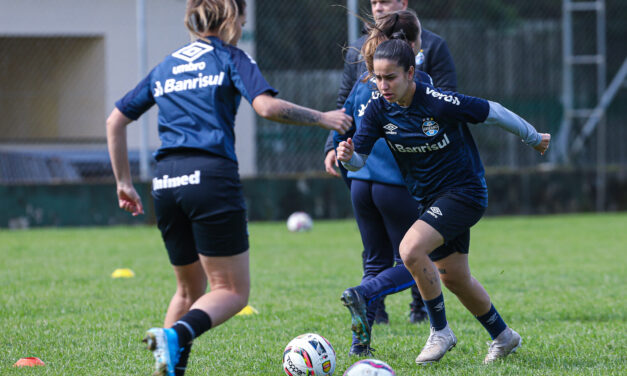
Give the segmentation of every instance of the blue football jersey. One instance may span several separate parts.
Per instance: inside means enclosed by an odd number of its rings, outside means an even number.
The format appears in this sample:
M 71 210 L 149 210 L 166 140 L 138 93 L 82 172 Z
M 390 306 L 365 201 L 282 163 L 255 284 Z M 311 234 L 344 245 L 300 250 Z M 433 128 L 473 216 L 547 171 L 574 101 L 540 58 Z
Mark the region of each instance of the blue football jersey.
M 395 185 L 404 185 L 404 181 L 398 166 L 393 155 L 384 139 L 379 139 L 375 143 L 364 167 L 357 171 L 348 171 L 347 177 L 353 179 L 357 179 Z M 336 146 L 341 142 L 354 135 L 355 131 L 360 128 L 363 116 L 370 103 L 380 97 L 374 78 L 363 82 L 368 75 L 366 71 L 355 84 L 344 105 L 347 114 L 353 117 L 353 125 L 350 130 L 343 135 L 334 131 L 334 141 Z M 432 84 L 432 79 L 427 73 L 417 70 L 415 77 L 416 82 L 423 82 Z
M 428 84 L 417 82 L 415 95 L 409 107 L 404 107 L 387 102 L 383 97 L 373 99 L 366 109 L 361 124 L 353 138 L 356 153 L 369 155 L 378 139 L 384 138 L 398 163 L 406 185 L 411 193 L 419 200 L 427 201 L 447 192 L 455 193 L 483 207 L 487 207 L 487 188 L 484 176 L 484 169 L 474 141 L 465 123 L 480 123 L 485 121 L 488 116 L 490 107 L 488 101 L 452 92 L 443 92 Z
M 161 145 L 155 154 L 157 159 L 171 151 L 179 149 L 197 149 L 237 161 L 234 146 L 235 141 L 234 128 L 235 117 L 242 96 L 251 103 L 255 97 L 266 92 L 275 96 L 278 92 L 267 83 L 254 60 L 242 50 L 222 42 L 219 38 L 209 37 L 207 41 L 198 40 L 179 49 L 168 56 L 149 73 L 139 84 L 116 103 L 116 107 L 128 118 L 135 120 L 156 103 L 159 109 L 158 122 Z

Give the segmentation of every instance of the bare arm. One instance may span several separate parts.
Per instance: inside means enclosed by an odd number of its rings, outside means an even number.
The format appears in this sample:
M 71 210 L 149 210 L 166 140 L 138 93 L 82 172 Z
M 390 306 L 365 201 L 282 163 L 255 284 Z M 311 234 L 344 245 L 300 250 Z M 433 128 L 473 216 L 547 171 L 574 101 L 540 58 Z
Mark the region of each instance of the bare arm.
M 260 116 L 273 121 L 300 125 L 319 126 L 325 129 L 337 131 L 342 134 L 349 129 L 352 123 L 352 118 L 345 114 L 343 110 L 337 110 L 326 112 L 322 112 L 297 105 L 287 101 L 273 97 L 267 94 L 263 94 L 258 96 L 253 100 L 252 105 L 255 110 Z
M 126 137 L 126 127 L 132 120 L 128 118 L 115 107 L 106 122 L 107 134 L 107 143 L 112 166 L 117 186 L 117 193 L 119 201 L 119 207 L 135 215 L 143 214 L 143 207 L 139 196 L 133 187 L 128 157 L 128 153 Z

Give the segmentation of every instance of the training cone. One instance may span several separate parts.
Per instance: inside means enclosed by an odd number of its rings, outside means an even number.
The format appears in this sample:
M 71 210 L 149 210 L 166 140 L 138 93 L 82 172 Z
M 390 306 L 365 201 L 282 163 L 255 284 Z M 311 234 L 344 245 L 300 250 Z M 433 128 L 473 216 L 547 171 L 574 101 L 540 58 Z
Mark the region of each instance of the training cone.
M 249 305 L 248 305 L 245 307 L 238 313 L 235 315 L 251 315 L 260 313 L 256 310 L 256 309 Z
M 22 358 L 17 361 L 13 366 L 16 367 L 29 367 L 40 366 L 44 366 L 45 364 L 42 360 L 36 357 L 25 357 L 27 358 Z
M 116 269 L 111 275 L 111 278 L 131 278 L 135 276 L 134 272 L 130 269 L 126 268 L 118 268 L 120 269 Z

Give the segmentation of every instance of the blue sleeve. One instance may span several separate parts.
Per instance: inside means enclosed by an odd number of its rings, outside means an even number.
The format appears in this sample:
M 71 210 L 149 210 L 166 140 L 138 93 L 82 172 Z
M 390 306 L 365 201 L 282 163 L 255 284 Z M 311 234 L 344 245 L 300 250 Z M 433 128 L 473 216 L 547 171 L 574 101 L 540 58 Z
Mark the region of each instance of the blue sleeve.
M 483 123 L 487 118 L 490 110 L 488 101 L 483 99 L 448 91 L 442 91 L 431 86 L 422 84 L 417 84 L 416 90 L 420 90 L 425 102 L 426 106 L 432 110 L 435 117 L 451 122 Z
M 234 66 L 232 73 L 232 79 L 239 92 L 251 103 L 259 95 L 268 92 L 273 96 L 277 95 L 278 91 L 271 86 L 265 79 L 261 73 L 255 61 L 247 54 L 238 48 L 232 47 L 231 50 L 231 56 Z
M 384 137 L 383 130 L 383 125 L 379 115 L 380 107 L 376 105 L 378 101 L 373 101 L 366 109 L 359 128 L 356 132 L 353 138 L 354 148 L 355 146 L 355 152 L 364 155 L 369 155 L 376 142 L 379 138 Z
M 119 111 L 123 113 L 128 119 L 136 120 L 156 103 L 151 89 L 150 78 L 154 69 L 134 88 L 123 97 L 115 103 L 115 105 Z

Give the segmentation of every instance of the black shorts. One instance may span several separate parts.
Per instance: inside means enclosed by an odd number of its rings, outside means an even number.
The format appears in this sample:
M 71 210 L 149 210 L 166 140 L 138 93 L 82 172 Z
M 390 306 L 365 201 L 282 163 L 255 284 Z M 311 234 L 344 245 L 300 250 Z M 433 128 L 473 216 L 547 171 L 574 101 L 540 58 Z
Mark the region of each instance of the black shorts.
M 154 199 L 157 222 L 167 249 L 171 264 L 179 266 L 185 265 L 198 261 L 198 254 L 209 256 L 230 256 L 245 252 L 249 248 L 246 213 L 246 209 L 236 163 L 226 158 L 200 152 L 183 152 L 168 155 L 158 161 L 153 186 L 152 194 Z
M 469 253 L 470 236 L 470 227 L 477 223 L 484 213 L 486 208 L 468 201 L 467 199 L 451 193 L 447 193 L 437 198 L 420 206 L 420 215 L 419 219 L 424 221 L 430 225 L 440 233 L 444 239 L 444 244 L 433 251 L 429 256 L 432 261 L 438 261 L 456 252 L 467 254 Z

